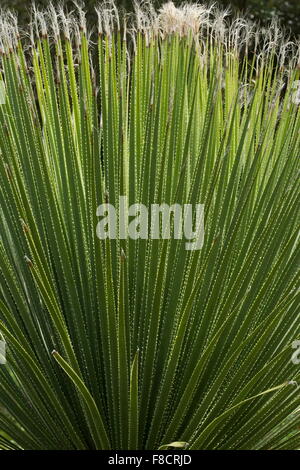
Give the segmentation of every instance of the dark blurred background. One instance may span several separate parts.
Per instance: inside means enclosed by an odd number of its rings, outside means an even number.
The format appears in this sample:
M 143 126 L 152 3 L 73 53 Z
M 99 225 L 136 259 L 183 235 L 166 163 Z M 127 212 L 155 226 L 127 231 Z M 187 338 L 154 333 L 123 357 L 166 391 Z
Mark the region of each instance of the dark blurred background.
M 233 11 L 242 11 L 249 17 L 258 21 L 263 24 L 267 24 L 271 20 L 273 16 L 277 16 L 285 27 L 291 30 L 294 35 L 300 35 L 300 0 L 218 0 L 217 3 L 224 6 L 231 6 Z M 25 25 L 29 20 L 29 16 L 28 12 L 32 0 L 0 0 L 0 6 L 5 7 L 9 6 L 18 12 L 20 23 Z M 95 16 L 92 7 L 100 2 L 98 0 L 85 0 L 85 4 L 87 9 L 90 22 L 93 23 Z M 116 4 L 122 6 L 128 11 L 132 10 L 132 0 L 116 0 Z M 45 6 L 50 1 L 46 0 L 35 0 L 35 3 L 40 6 Z M 68 0 L 62 0 L 61 3 L 67 4 L 68 8 L 72 9 L 72 2 Z M 154 0 L 153 3 L 158 6 L 167 1 L 159 0 Z M 182 2 L 179 0 L 173 0 L 175 5 Z

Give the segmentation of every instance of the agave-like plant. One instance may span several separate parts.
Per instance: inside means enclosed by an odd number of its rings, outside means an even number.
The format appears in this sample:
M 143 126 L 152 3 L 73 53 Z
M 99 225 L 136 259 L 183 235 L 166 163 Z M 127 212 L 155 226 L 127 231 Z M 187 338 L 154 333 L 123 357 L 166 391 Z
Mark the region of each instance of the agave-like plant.
M 158 449 L 169 445 L 191 449 L 294 449 L 300 446 L 299 413 L 300 397 L 297 385 L 300 373 L 296 348 L 300 337 L 298 262 L 300 116 L 298 83 L 300 67 L 299 45 L 286 40 L 275 22 L 263 31 L 241 18 L 228 23 L 225 12 L 199 5 L 187 5 L 177 8 L 170 2 L 156 12 L 151 5 L 136 6 L 134 17 L 120 16 L 113 2 L 98 6 L 98 38 L 87 31 L 84 11 L 77 6 L 71 14 L 52 6 L 43 12 L 33 9 L 31 26 L 22 34 L 12 13 L 5 11 L 0 14 L 0 77 L 6 98 L 0 106 L 0 255 L 0 329 L 6 348 L 6 364 L 0 364 L 0 449 Z M 202 249 L 188 251 L 183 239 L 149 239 L 137 230 L 136 240 L 128 237 L 99 239 L 97 232 L 99 204 L 109 204 L 119 210 L 119 196 L 126 196 L 129 204 L 203 204 L 205 235 Z

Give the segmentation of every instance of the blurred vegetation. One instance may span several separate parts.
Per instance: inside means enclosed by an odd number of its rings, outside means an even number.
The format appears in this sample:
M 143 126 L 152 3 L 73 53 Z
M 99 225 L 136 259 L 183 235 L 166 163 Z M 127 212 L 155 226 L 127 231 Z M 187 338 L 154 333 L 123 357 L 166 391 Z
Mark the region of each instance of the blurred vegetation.
M 246 13 L 248 17 L 264 24 L 267 24 L 276 15 L 285 27 L 291 30 L 293 34 L 300 35 L 300 0 L 290 0 L 286 1 L 280 0 L 218 0 L 218 4 L 225 6 L 231 6 L 233 11 L 241 11 Z M 29 12 L 32 0 L 0 0 L 0 6 L 12 8 L 17 11 L 20 19 L 20 23 L 24 24 L 28 23 L 30 17 Z M 95 16 L 93 12 L 93 6 L 99 3 L 99 0 L 84 0 L 88 13 L 89 22 L 93 23 Z M 125 8 L 127 11 L 132 9 L 133 0 L 116 0 L 116 4 Z M 44 6 L 48 4 L 50 0 L 35 0 L 35 3 L 40 6 Z M 72 1 L 68 0 L 62 0 L 61 3 L 67 4 L 67 8 L 72 9 Z M 154 4 L 158 6 L 167 0 L 154 0 Z M 173 0 L 175 4 L 181 3 L 181 0 Z
M 226 6 L 230 5 L 235 9 L 246 12 L 249 17 L 264 24 L 270 22 L 274 16 L 277 16 L 285 27 L 291 30 L 293 34 L 300 35 L 300 26 L 299 22 L 300 14 L 300 0 L 290 0 L 286 1 L 280 0 L 226 0 L 220 1 L 218 2 Z

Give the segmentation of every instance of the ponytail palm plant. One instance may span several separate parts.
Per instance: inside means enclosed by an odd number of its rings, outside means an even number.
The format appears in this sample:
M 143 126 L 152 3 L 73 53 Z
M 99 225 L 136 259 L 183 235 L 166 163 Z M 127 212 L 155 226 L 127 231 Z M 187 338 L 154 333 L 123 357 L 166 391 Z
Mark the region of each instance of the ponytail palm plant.
M 198 4 L 176 8 L 169 2 L 156 13 L 151 4 L 136 5 L 133 17 L 121 16 L 112 1 L 98 6 L 98 34 L 87 31 L 84 11 L 76 6 L 71 14 L 51 5 L 45 12 L 33 9 L 31 25 L 22 33 L 13 14 L 7 10 L 0 13 L 0 76 L 5 96 L 0 108 L 0 331 L 6 346 L 6 364 L 0 364 L 0 449 L 155 449 L 173 446 L 195 449 L 297 449 L 300 444 L 299 416 L 300 408 L 299 381 L 300 365 L 292 357 L 300 332 L 298 263 L 300 118 L 298 81 L 300 72 L 299 45 L 286 40 L 274 21 L 265 31 L 239 17 L 229 24 L 225 12 Z M 140 236 L 99 239 L 96 230 L 99 219 L 97 207 L 107 203 L 119 210 L 119 196 L 126 196 L 129 204 L 203 204 L 205 234 L 202 249 L 188 251 L 183 239 L 155 239 Z

